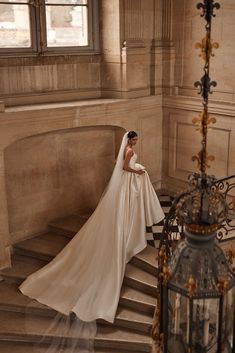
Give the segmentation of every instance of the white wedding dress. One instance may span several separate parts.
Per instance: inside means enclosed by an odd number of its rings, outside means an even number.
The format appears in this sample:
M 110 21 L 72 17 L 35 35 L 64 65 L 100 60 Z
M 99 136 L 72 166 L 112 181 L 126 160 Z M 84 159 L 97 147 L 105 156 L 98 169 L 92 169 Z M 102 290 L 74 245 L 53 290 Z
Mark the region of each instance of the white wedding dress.
M 164 218 L 164 214 L 152 185 L 146 172 L 141 175 L 123 170 L 123 161 L 124 151 L 128 140 L 126 132 L 123 139 L 114 171 L 108 186 L 94 212 L 81 229 L 61 252 L 47 265 L 27 278 L 20 287 L 22 293 L 66 315 L 74 312 L 79 319 L 86 322 L 100 318 L 113 323 L 118 303 L 126 264 L 135 254 L 146 248 L 146 226 L 150 226 Z M 137 156 L 135 153 L 130 160 L 129 166 L 134 169 L 143 169 L 144 167 L 136 163 Z

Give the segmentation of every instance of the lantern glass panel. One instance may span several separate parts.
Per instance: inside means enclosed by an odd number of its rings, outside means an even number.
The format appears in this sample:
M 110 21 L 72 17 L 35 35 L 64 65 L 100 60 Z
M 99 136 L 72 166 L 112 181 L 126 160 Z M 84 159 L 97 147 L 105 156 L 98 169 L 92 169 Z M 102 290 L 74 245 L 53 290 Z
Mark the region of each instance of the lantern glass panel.
M 234 316 L 235 310 L 235 288 L 231 288 L 226 294 L 224 298 L 223 322 L 223 331 L 222 329 L 223 335 L 222 339 L 223 341 L 224 351 L 230 353 L 232 352 L 233 342 L 234 342 L 235 326 L 235 320 Z
M 219 298 L 209 299 L 195 299 L 193 302 L 193 312 L 192 335 L 192 340 L 193 352 L 198 353 L 200 352 L 217 353 L 218 346 L 217 343 L 217 339 L 219 323 Z
M 172 291 L 174 290 L 169 290 L 168 293 L 168 353 L 180 353 L 184 352 L 184 348 L 187 343 L 188 337 L 187 339 L 188 329 L 188 313 L 187 309 L 189 306 L 189 299 L 179 293 Z

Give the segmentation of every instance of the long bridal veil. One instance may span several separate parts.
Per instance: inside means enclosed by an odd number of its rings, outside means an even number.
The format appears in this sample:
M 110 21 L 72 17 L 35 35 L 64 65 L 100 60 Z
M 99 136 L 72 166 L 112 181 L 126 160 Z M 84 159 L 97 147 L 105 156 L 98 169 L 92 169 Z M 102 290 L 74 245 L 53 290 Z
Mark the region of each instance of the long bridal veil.
M 25 328 L 24 328 L 26 335 L 32 334 L 32 330 L 36 329 L 33 337 L 34 343 L 32 347 L 32 353 L 38 353 L 42 351 L 45 353 L 94 353 L 95 349 L 94 346 L 95 338 L 97 331 L 97 325 L 95 320 L 90 322 L 85 322 L 76 317 L 73 313 L 67 316 L 57 312 L 54 316 L 44 316 L 44 314 L 32 315 L 32 303 L 26 308 L 25 317 Z
M 105 199 L 109 197 L 113 199 L 114 195 L 115 195 L 120 192 L 120 188 L 119 188 L 121 181 L 121 177 L 123 172 L 124 154 L 128 141 L 128 132 L 126 132 L 123 137 L 119 151 L 116 161 L 115 167 L 109 182 L 102 196 L 102 199 L 105 195 Z
M 49 309 L 50 316 L 46 316 L 43 311 L 38 315 L 32 314 L 32 307 L 35 307 L 35 303 L 31 301 L 26 308 L 25 317 L 25 332 L 32 334 L 35 325 L 35 344 L 32 352 L 38 353 L 43 345 L 43 352 L 48 353 L 94 353 L 94 343 L 97 330 L 96 320 L 87 321 L 83 321 L 77 317 L 75 313 L 71 311 L 69 316 Z M 123 137 L 117 158 L 115 167 L 108 185 L 107 186 L 96 209 L 90 218 L 99 217 L 99 210 L 96 216 L 96 212 L 100 207 L 105 210 L 106 216 L 109 220 L 105 219 L 99 221 L 104 222 L 110 222 L 110 218 L 117 217 L 118 217 L 110 206 L 118 195 L 120 188 L 121 178 L 123 171 L 124 152 L 128 141 L 127 132 Z M 29 286 L 37 287 L 37 272 Z M 88 266 L 95 266 L 95 263 L 91 261 L 95 254 L 86 254 L 91 260 Z M 93 227 L 85 224 L 86 231 L 90 232 L 94 231 Z M 27 292 L 27 283 L 24 291 L 24 283 L 22 292 L 30 296 L 30 291 Z M 84 233 L 83 228 L 74 236 L 79 236 Z M 90 280 L 90 288 L 95 277 L 91 276 Z M 95 308 L 90 309 L 88 305 L 85 309 L 87 313 Z M 48 281 L 46 270 L 42 269 L 45 277 Z M 77 255 L 79 258 L 79 251 L 86 251 L 86 249 L 78 249 Z M 38 278 L 39 282 L 39 286 L 44 284 L 40 282 L 41 279 L 39 274 Z M 63 300 L 69 302 L 70 298 L 63 297 Z M 39 327 L 40 335 L 37 336 L 37 327 Z M 100 244 L 101 248 L 105 247 L 106 244 Z M 99 250 L 97 247 L 97 252 L 100 257 Z M 71 292 L 70 295 L 72 296 L 75 294 Z M 38 298 L 36 295 L 31 298 Z M 98 233 L 93 235 L 97 237 Z M 66 277 L 65 284 L 66 286 Z M 55 285 L 56 287 L 56 278 Z

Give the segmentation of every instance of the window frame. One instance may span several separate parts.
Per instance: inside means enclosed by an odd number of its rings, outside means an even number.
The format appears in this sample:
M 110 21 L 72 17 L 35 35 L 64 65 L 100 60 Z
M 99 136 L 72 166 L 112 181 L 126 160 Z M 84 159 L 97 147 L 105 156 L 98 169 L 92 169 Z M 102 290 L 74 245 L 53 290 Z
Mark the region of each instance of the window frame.
M 0 57 L 8 57 L 15 56 L 13 57 L 42 56 L 70 55 L 89 54 L 95 54 L 99 53 L 99 36 L 98 13 L 98 0 L 87 0 L 88 14 L 88 46 L 74 46 L 48 47 L 47 44 L 46 17 L 46 7 L 45 0 L 29 0 L 29 3 L 23 6 L 28 6 L 29 10 L 31 45 L 30 49 L 25 47 L 5 48 L 0 48 Z M 11 3 L 0 0 L 0 4 L 21 4 L 16 0 Z
M 31 45 L 30 47 L 21 47 L 1 48 L 0 46 L 0 56 L 4 55 L 6 53 L 10 55 L 13 54 L 13 56 L 16 52 L 19 54 L 25 53 L 26 54 L 30 54 L 35 53 L 36 55 L 37 49 L 37 39 L 36 30 L 37 32 L 36 25 L 36 9 L 30 2 L 26 3 L 21 3 L 16 0 L 11 2 L 3 1 L 5 0 L 0 0 L 0 4 L 10 5 L 14 5 L 14 4 L 23 6 L 27 6 L 29 10 L 29 19 L 30 23 L 29 27 L 30 31 Z M 35 23 L 35 26 L 32 25 Z

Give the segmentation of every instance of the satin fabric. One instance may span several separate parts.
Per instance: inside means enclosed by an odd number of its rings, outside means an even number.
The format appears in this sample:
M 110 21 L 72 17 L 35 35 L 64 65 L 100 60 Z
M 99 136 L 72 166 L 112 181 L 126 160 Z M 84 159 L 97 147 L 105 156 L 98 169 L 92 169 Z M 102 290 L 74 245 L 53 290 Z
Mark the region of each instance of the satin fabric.
M 20 287 L 22 293 L 45 304 L 61 313 L 68 315 L 73 311 L 80 320 L 88 322 L 101 318 L 112 323 L 114 320 L 125 270 L 126 263 L 136 254 L 146 248 L 146 227 L 158 222 L 165 217 L 146 170 L 143 176 L 123 170 L 115 194 L 111 195 L 107 191 L 103 196 L 94 212 L 85 224 L 63 250 L 47 265 L 27 278 Z M 137 156 L 135 153 L 130 160 L 129 166 L 137 170 L 145 168 L 136 162 Z

